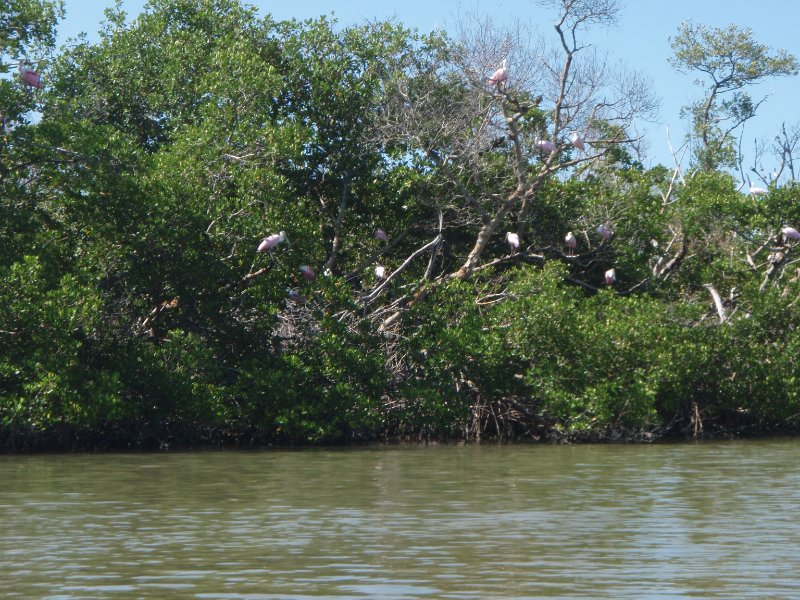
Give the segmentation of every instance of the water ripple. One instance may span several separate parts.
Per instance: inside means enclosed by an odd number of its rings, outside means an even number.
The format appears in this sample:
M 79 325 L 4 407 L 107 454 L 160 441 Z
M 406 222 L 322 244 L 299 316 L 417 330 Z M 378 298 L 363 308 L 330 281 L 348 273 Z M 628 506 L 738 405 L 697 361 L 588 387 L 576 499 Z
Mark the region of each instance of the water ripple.
M 647 446 L 507 446 L 407 448 L 292 452 L 10 457 L 0 457 L 0 586 L 7 597 L 69 599 L 120 597 L 143 598 L 276 599 L 449 598 L 466 600 L 492 598 L 800 598 L 796 541 L 800 532 L 799 445 L 790 439 L 770 442 Z

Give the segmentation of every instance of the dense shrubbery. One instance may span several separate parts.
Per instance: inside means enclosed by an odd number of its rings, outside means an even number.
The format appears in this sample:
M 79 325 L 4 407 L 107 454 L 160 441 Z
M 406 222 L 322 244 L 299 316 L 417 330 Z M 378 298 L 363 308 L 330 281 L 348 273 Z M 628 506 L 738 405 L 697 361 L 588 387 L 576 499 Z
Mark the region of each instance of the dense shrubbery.
M 340 29 L 325 19 L 304 23 L 263 20 L 235 0 L 153 0 L 133 23 L 113 10 L 99 44 L 81 43 L 47 62 L 45 91 L 26 90 L 16 79 L 1 79 L 0 214 L 0 445 L 6 448 L 351 442 L 391 438 L 652 439 L 662 436 L 795 430 L 800 409 L 797 369 L 800 283 L 792 265 L 795 246 L 780 227 L 800 223 L 800 190 L 790 181 L 758 200 L 742 195 L 729 175 L 708 168 L 679 177 L 664 167 L 645 170 L 636 161 L 619 115 L 583 111 L 584 95 L 571 105 L 565 88 L 487 86 L 482 73 L 494 64 L 467 41 L 418 35 L 390 23 Z M 39 19 L 23 40 L 2 39 L 4 66 L 20 55 L 46 57 L 58 11 L 48 3 L 29 0 Z M 263 236 L 285 230 L 289 241 L 267 254 L 254 251 Z M 571 129 L 594 136 L 591 152 L 580 153 L 567 142 Z M 559 152 L 545 155 L 535 141 L 547 136 L 559 142 Z M 505 231 L 519 232 L 523 248 L 509 253 Z M 578 235 L 576 252 L 563 248 L 569 229 Z M 566 47 L 568 79 L 579 49 Z M 319 276 L 310 282 L 299 271 L 310 264 Z M 601 223 L 614 232 L 607 240 L 596 231 Z M 390 233 L 386 243 L 372 235 L 380 227 Z M 612 267 L 618 276 L 613 286 L 603 280 Z M 377 263 L 386 267 L 387 281 L 373 271 Z M 30 110 L 41 111 L 41 121 L 30 123 Z

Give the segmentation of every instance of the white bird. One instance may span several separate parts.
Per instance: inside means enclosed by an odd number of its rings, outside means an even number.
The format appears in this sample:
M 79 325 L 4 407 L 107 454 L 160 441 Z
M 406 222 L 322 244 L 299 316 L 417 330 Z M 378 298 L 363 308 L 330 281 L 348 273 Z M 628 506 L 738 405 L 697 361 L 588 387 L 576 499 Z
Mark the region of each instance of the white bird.
M 300 294 L 297 290 L 289 289 L 287 292 L 287 296 L 290 301 L 300 304 L 305 304 L 307 301 L 306 297 Z
M 752 195 L 764 195 L 768 193 L 768 190 L 762 187 L 755 186 L 751 186 L 749 192 Z
M 518 234 L 511 232 L 506 232 L 506 240 L 510 247 L 510 250 L 512 254 L 516 253 L 520 247 L 520 242 Z
M 608 241 L 611 237 L 612 233 L 610 229 L 605 224 L 601 224 L 596 228 L 596 232 L 605 240 Z
M 508 77 L 507 60 L 503 59 L 501 67 L 496 70 L 488 79 L 488 83 L 494 85 L 498 85 L 507 81 Z
M 385 279 L 386 275 L 385 274 L 385 267 L 381 266 L 382 265 L 377 265 L 374 270 L 375 276 L 380 280 L 381 280 Z
M 577 132 L 573 132 L 570 137 L 570 140 L 573 146 L 582 152 L 585 151 L 585 142 L 581 135 Z
M 282 243 L 288 240 L 284 231 L 281 231 L 277 234 L 273 234 L 268 236 L 264 238 L 257 248 L 257 252 L 271 251 L 274 248 L 281 243 Z
M 548 140 L 538 140 L 534 143 L 539 149 L 545 152 L 551 153 L 555 152 L 557 148 L 555 144 Z
M 781 233 L 789 240 L 800 240 L 800 231 L 792 227 L 788 226 L 782 228 Z
M 388 236 L 385 231 L 381 229 L 377 229 L 374 233 L 375 238 L 382 242 L 387 242 L 388 240 Z
M 604 275 L 604 278 L 606 285 L 612 285 L 616 280 L 616 273 L 614 268 L 610 268 L 612 269 L 607 270 Z
M 577 246 L 577 239 L 575 235 L 570 230 L 565 237 L 565 243 L 569 251 L 570 256 Z

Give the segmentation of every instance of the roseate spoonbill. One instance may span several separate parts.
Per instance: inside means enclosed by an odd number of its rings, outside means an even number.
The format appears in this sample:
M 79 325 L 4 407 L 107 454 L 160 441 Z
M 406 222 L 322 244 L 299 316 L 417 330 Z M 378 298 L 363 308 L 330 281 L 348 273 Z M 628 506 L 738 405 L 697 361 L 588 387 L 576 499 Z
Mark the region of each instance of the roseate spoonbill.
M 310 280 L 314 280 L 317 276 L 311 266 L 306 265 L 302 265 L 299 269 L 302 274 L 306 279 Z
M 570 137 L 570 140 L 573 146 L 582 152 L 585 151 L 585 142 L 581 135 L 577 132 L 573 132 Z
M 768 190 L 762 187 L 754 186 L 751 185 L 749 192 L 752 195 L 764 195 L 768 193 Z
M 604 278 L 606 285 L 612 285 L 616 280 L 616 273 L 614 268 L 610 268 L 612 269 L 607 270 L 604 275 Z
M 600 224 L 596 229 L 596 231 L 604 240 L 608 241 L 611 237 L 612 234 L 610 228 L 604 224 Z
M 511 232 L 507 232 L 506 236 L 506 240 L 510 247 L 511 254 L 517 253 L 520 247 L 520 242 L 518 234 Z
M 287 293 L 288 299 L 294 302 L 301 304 L 306 304 L 307 299 L 296 290 L 290 288 Z
M 575 235 L 570 230 L 565 237 L 565 245 L 567 246 L 569 255 L 572 255 L 574 251 L 577 246 L 577 239 Z
M 503 59 L 501 67 L 496 70 L 488 79 L 488 83 L 494 85 L 498 85 L 507 81 L 508 77 L 507 60 Z
M 552 142 L 548 140 L 536 140 L 535 145 L 541 150 L 548 153 L 552 153 L 556 151 L 556 145 Z
M 792 227 L 788 226 L 782 228 L 781 233 L 789 240 L 800 240 L 800 231 Z
M 378 240 L 382 242 L 386 242 L 388 241 L 388 237 L 385 231 L 381 229 L 377 229 L 374 233 L 375 238 Z
M 19 75 L 22 82 L 29 86 L 38 89 L 42 89 L 41 77 L 23 61 L 18 64 Z
M 380 280 L 381 280 L 385 279 L 386 275 L 385 274 L 385 267 L 381 266 L 382 265 L 377 265 L 374 270 L 375 276 Z
M 273 234 L 268 236 L 264 238 L 257 248 L 257 252 L 261 253 L 265 251 L 270 251 L 278 245 L 283 242 L 288 241 L 286 235 L 284 231 L 281 231 L 277 234 Z

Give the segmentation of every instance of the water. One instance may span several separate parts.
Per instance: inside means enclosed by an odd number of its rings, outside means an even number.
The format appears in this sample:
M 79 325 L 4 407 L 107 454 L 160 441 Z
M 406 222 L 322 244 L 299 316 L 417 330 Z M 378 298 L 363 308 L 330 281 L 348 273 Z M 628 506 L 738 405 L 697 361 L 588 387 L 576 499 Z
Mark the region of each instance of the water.
M 641 446 L 457 446 L 300 451 L 0 457 L 0 598 L 81 598 L 329 599 L 646 598 L 800 598 L 800 441 L 780 441 Z

